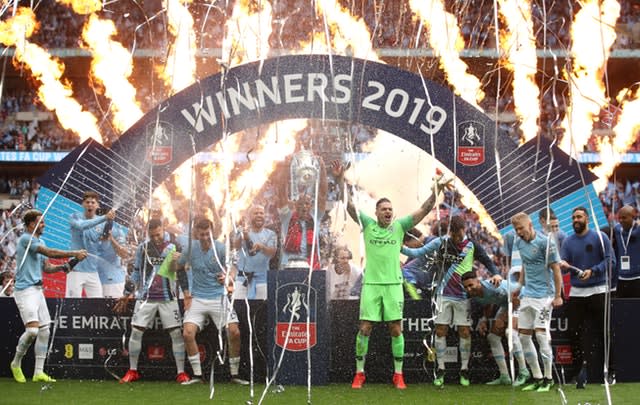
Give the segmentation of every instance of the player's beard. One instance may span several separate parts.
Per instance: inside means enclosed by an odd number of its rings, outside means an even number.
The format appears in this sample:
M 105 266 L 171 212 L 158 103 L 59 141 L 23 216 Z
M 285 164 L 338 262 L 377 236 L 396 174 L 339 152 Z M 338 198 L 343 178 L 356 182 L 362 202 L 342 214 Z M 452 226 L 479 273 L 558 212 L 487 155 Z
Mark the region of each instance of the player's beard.
M 580 222 L 573 222 L 572 226 L 576 234 L 580 234 L 585 231 L 586 226 L 584 223 Z
M 335 264 L 335 270 L 337 274 L 342 275 L 348 272 L 349 270 L 349 265 L 350 264 L 346 263 Z
M 208 239 L 200 239 L 200 241 L 201 249 L 204 251 L 208 251 L 211 247 L 211 243 L 210 239 L 206 238 Z

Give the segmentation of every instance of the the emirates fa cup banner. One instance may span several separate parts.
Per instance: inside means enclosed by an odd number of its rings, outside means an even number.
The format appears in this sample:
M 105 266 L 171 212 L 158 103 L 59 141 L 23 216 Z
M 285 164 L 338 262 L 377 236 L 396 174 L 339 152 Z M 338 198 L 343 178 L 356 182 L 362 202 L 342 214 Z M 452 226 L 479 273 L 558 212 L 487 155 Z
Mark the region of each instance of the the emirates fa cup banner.
M 327 317 L 326 286 L 326 271 L 314 271 L 310 272 L 306 269 L 288 269 L 268 272 L 268 298 L 267 302 L 268 314 L 267 328 L 268 334 L 268 347 L 270 348 L 269 369 L 274 373 L 278 384 L 286 384 L 303 385 L 307 383 L 308 360 L 311 362 L 311 380 L 313 384 L 325 384 L 329 383 L 330 365 L 330 323 Z M 349 324 L 356 324 L 353 320 Z
M 276 327 L 276 345 L 289 351 L 303 351 L 315 346 L 317 343 L 317 324 L 316 319 L 317 299 L 317 292 L 315 288 L 301 283 L 290 283 L 278 287 L 276 293 L 278 313 Z

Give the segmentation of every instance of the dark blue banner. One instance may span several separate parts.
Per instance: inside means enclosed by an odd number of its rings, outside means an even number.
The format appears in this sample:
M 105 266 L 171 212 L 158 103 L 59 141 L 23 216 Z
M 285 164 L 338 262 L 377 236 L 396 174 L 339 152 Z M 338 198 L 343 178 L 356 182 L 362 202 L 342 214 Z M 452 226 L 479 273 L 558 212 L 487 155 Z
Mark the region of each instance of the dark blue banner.
M 203 79 L 159 104 L 126 132 L 108 149 L 92 141 L 83 143 L 38 181 L 51 194 L 78 204 L 82 190 L 94 189 L 104 197 L 104 205 L 119 208 L 118 222 L 128 223 L 138 206 L 147 201 L 152 190 L 189 157 L 217 142 L 225 135 L 277 121 L 298 118 L 334 120 L 378 128 L 408 141 L 432 155 L 454 172 L 477 197 L 500 228 L 507 226 L 512 215 L 519 211 L 534 212 L 592 182 L 595 177 L 586 170 L 582 181 L 576 162 L 543 138 L 535 139 L 520 147 L 508 136 L 498 130 L 498 125 L 482 112 L 455 95 L 448 89 L 410 72 L 385 64 L 347 57 L 320 55 L 297 55 L 280 57 L 238 66 Z

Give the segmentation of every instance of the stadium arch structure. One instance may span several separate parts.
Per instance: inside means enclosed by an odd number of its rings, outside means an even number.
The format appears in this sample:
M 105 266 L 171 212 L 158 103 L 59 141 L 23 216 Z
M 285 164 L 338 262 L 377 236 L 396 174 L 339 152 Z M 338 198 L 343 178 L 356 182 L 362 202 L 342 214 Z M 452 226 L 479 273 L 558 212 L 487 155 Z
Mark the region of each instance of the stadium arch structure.
M 533 215 L 550 203 L 558 215 L 588 200 L 599 200 L 592 186 L 595 176 L 586 170 L 581 174 L 577 163 L 553 145 L 540 137 L 518 147 L 488 116 L 446 88 L 408 71 L 373 61 L 333 55 L 289 55 L 253 62 L 231 68 L 205 78 L 160 103 L 129 129 L 109 149 L 92 140 L 86 141 L 40 178 L 39 208 L 47 211 L 49 228 L 44 238 L 49 246 L 67 248 L 69 236 L 68 217 L 71 211 L 80 210 L 82 190 L 91 189 L 103 195 L 103 206 L 130 208 L 118 211 L 117 223 L 130 223 L 137 207 L 146 202 L 154 188 L 190 157 L 233 133 L 280 120 L 305 118 L 334 120 L 378 128 L 410 142 L 430 154 L 451 170 L 478 198 L 500 229 L 508 230 L 510 217 L 516 212 L 525 211 Z M 605 220 L 599 201 L 595 206 L 598 220 Z

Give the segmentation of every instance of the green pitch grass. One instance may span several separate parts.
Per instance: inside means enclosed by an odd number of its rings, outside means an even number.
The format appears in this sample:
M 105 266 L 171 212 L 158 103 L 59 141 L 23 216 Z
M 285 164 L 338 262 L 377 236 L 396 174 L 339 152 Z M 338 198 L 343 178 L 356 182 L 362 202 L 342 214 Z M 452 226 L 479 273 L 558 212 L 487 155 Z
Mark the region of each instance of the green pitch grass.
M 19 384 L 10 379 L 0 379 L 0 404 L 15 405 L 34 405 L 39 404 L 72 405 L 100 404 L 111 405 L 129 404 L 144 405 L 217 403 L 222 404 L 246 404 L 250 397 L 249 387 L 217 383 L 213 401 L 209 401 L 209 384 L 184 386 L 171 382 L 148 382 L 141 381 L 125 385 L 114 381 L 92 381 L 64 380 L 48 385 L 30 382 Z M 464 388 L 457 385 L 451 385 L 438 389 L 428 384 L 410 384 L 405 391 L 398 391 L 390 385 L 376 384 L 367 384 L 360 390 L 352 390 L 348 384 L 332 384 L 327 386 L 311 387 L 311 402 L 315 404 L 344 405 L 357 404 L 398 404 L 403 405 L 422 404 L 491 405 L 497 404 L 532 405 L 563 404 L 561 394 L 554 388 L 550 393 L 537 393 L 525 392 L 509 387 L 493 387 L 474 385 Z M 607 404 L 604 386 L 588 384 L 586 390 L 577 390 L 571 386 L 565 386 L 563 390 L 568 405 Z M 305 404 L 307 400 L 307 388 L 298 386 L 287 386 L 282 393 L 268 392 L 262 404 Z M 612 404 L 640 404 L 640 384 L 620 383 L 611 387 Z M 257 404 L 264 389 L 264 385 L 256 385 L 253 404 Z

